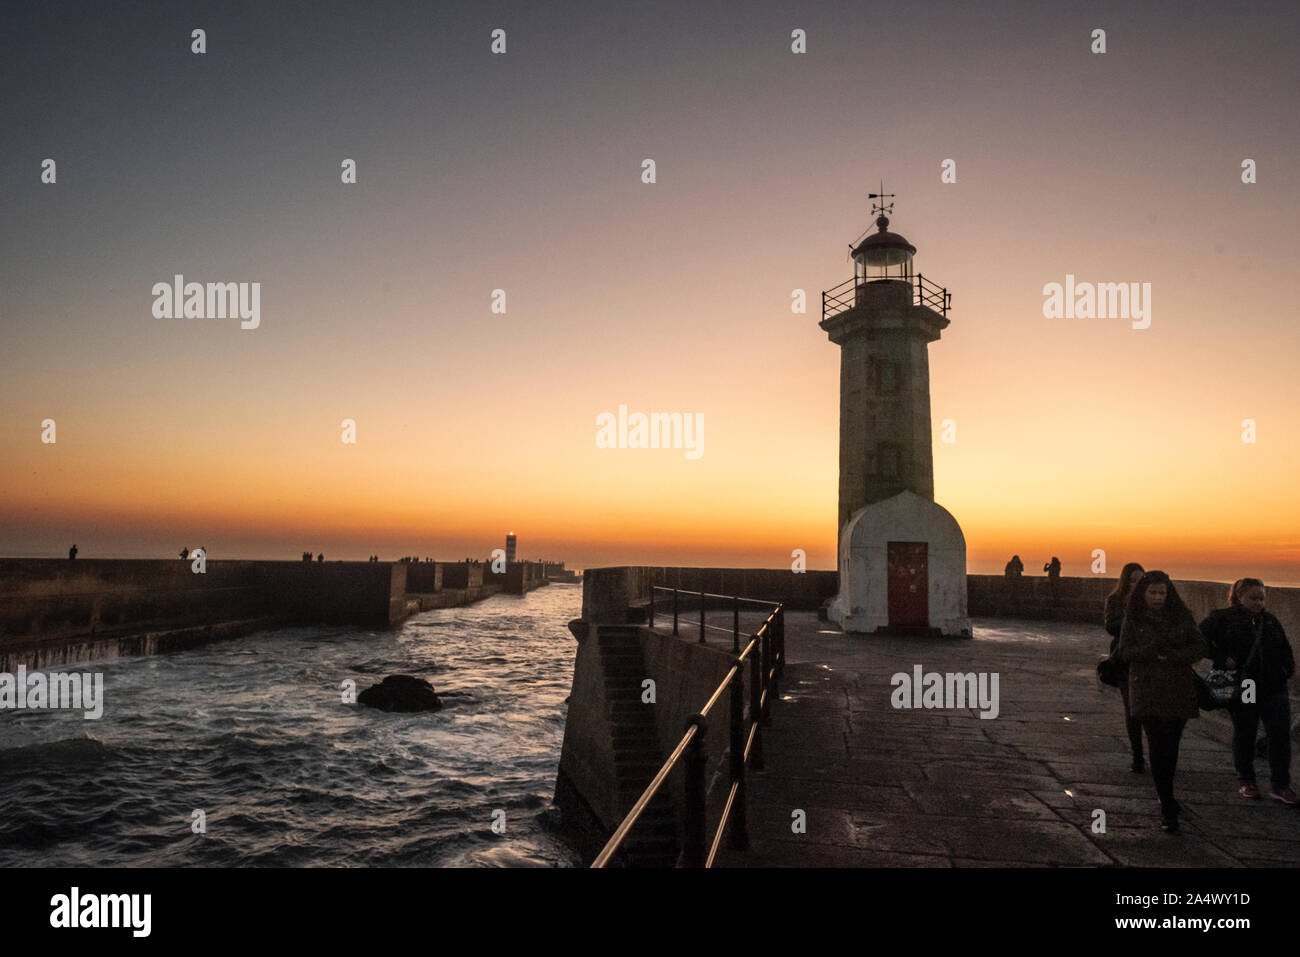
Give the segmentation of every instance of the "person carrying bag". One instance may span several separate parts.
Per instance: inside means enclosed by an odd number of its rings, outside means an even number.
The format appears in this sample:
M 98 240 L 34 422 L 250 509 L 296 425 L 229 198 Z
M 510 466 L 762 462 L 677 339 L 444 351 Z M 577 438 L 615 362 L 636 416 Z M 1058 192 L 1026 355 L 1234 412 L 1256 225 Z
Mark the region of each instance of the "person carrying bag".
M 1161 808 L 1161 826 L 1168 833 L 1178 832 L 1181 807 L 1174 794 L 1174 780 L 1182 734 L 1188 719 L 1199 717 L 1195 674 L 1190 666 L 1208 654 L 1208 647 L 1189 609 L 1182 601 L 1168 575 L 1160 571 L 1145 572 L 1129 597 L 1115 656 L 1129 665 L 1129 699 L 1132 716 L 1139 720 L 1147 737 L 1152 775 Z
M 1291 711 L 1287 685 L 1295 670 L 1293 652 L 1279 619 L 1265 610 L 1266 590 L 1261 580 L 1246 577 L 1235 582 L 1229 594 L 1230 607 L 1212 612 L 1201 624 L 1216 668 L 1229 673 L 1236 672 L 1227 706 L 1233 720 L 1233 758 L 1241 796 L 1248 799 L 1260 798 L 1254 766 L 1256 754 L 1255 736 L 1261 720 L 1264 724 L 1271 777 L 1271 797 L 1289 807 L 1300 803 L 1290 783 L 1291 743 L 1290 731 Z M 1243 694 L 1247 679 L 1254 684 L 1249 695 Z
M 1130 562 L 1125 565 L 1114 588 L 1105 600 L 1103 612 L 1104 627 L 1112 637 L 1109 647 L 1109 656 L 1101 659 L 1097 665 L 1097 674 L 1099 682 L 1118 688 L 1121 694 L 1126 732 L 1129 740 L 1131 755 L 1131 771 L 1142 774 L 1145 770 L 1141 722 L 1131 714 L 1129 695 L 1129 676 L 1127 663 L 1115 657 L 1129 597 L 1145 572 L 1140 563 Z

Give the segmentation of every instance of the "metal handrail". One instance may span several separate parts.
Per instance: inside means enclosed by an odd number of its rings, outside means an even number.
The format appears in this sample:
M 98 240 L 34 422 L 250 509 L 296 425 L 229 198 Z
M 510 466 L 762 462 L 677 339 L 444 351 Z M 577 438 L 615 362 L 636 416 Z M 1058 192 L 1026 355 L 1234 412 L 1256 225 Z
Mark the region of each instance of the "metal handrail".
M 771 606 L 780 605 L 778 601 L 746 598 L 738 596 L 701 592 L 697 590 L 681 588 L 673 586 L 662 586 L 654 585 L 651 589 L 655 591 L 678 592 L 688 595 L 712 598 L 720 598 L 742 602 L 761 604 Z
M 907 282 L 912 288 L 912 301 L 914 305 L 928 307 L 946 316 L 947 311 L 951 308 L 951 294 L 944 288 L 918 273 L 913 276 L 887 280 L 864 280 L 856 276 L 823 292 L 823 321 L 855 307 L 857 303 L 858 288 L 873 281 L 896 281 Z
M 769 600 L 753 599 L 709 593 L 701 591 L 684 592 L 700 599 L 699 637 L 698 643 L 705 644 L 705 629 L 726 630 L 706 623 L 706 598 L 730 599 L 733 604 L 733 651 L 739 653 L 740 649 L 739 602 L 746 602 L 778 607 L 781 603 Z M 655 590 L 671 591 L 672 596 L 673 622 L 672 635 L 679 636 L 680 610 L 680 597 L 683 592 L 678 586 L 655 586 L 651 585 L 647 610 L 648 624 L 652 629 L 655 625 L 656 611 Z
M 592 864 L 591 868 L 603 868 L 619 847 L 629 831 L 639 818 L 642 812 L 655 795 L 663 781 L 671 771 L 694 737 L 698 728 L 691 725 L 669 758 L 633 806 Z
M 702 717 L 707 717 L 708 713 L 720 697 L 724 689 L 726 689 L 735 674 L 739 672 L 744 660 L 759 642 L 757 634 L 749 643 L 722 681 L 698 713 Z
M 761 725 L 770 721 L 770 705 L 775 696 L 784 667 L 784 602 L 776 606 L 741 651 L 736 637 L 737 654 L 729 671 L 698 713 L 690 717 L 684 735 L 592 863 L 592 868 L 603 868 L 610 861 L 674 767 L 689 748 L 685 795 L 686 837 L 681 857 L 687 864 L 711 868 L 724 835 L 730 833 L 734 848 L 748 847 L 745 807 L 745 769 L 751 762 L 756 770 L 762 770 Z M 704 848 L 706 787 L 704 743 L 707 729 L 707 716 L 727 689 L 731 690 L 731 786 L 707 855 Z M 750 665 L 750 702 L 748 731 L 744 726 L 743 678 L 746 659 Z M 712 596 L 732 599 L 736 609 L 742 599 L 737 596 Z

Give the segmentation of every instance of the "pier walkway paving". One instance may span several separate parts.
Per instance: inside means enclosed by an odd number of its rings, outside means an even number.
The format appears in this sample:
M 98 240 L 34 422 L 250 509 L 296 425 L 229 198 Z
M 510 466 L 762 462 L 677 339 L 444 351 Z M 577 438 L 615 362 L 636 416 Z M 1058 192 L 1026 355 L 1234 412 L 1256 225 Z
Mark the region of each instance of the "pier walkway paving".
M 1263 798 L 1252 802 L 1239 797 L 1229 747 L 1231 726 L 1225 713 L 1215 712 L 1187 722 L 1175 782 L 1176 793 L 1185 810 L 1176 836 L 1159 830 L 1159 808 L 1150 774 L 1132 773 L 1118 692 L 1097 683 L 1094 667 L 1110 640 L 1101 628 L 1069 623 L 976 619 L 973 640 L 847 636 L 810 613 L 786 613 L 786 673 L 763 738 L 766 770 L 748 774 L 750 851 L 720 851 L 718 866 L 883 866 L 887 867 L 1042 866 L 1287 866 L 1300 864 L 1300 812 L 1269 798 L 1267 761 L 1256 761 Z M 925 672 L 998 672 L 999 714 L 982 719 L 976 706 L 960 710 L 894 709 L 891 676 L 920 664 Z M 730 649 L 729 617 L 709 615 L 708 645 Z M 806 813 L 806 833 L 792 832 L 794 810 Z M 1092 830 L 1096 809 L 1105 812 L 1105 833 Z M 682 629 L 683 641 L 698 636 L 698 625 Z

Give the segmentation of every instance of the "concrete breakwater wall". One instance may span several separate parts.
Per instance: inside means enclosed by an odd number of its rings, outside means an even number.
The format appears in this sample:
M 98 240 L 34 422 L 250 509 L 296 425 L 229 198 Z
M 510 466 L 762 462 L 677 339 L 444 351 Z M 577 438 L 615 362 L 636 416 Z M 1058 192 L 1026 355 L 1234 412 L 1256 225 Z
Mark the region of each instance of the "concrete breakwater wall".
M 802 574 L 780 569 L 686 568 L 650 566 L 622 566 L 586 570 L 583 617 L 588 618 L 588 603 L 612 620 L 614 613 L 603 605 L 610 604 L 637 609 L 648 601 L 652 585 L 676 586 L 683 592 L 695 591 L 785 602 L 797 610 L 815 609 L 838 591 L 838 572 L 810 570 Z M 1046 576 L 1026 576 L 1011 581 L 1000 575 L 967 575 L 968 613 L 973 617 L 996 617 L 1035 620 L 1064 620 L 1101 623 L 1103 602 L 1116 583 L 1116 577 L 1059 578 L 1054 585 Z M 1228 584 L 1193 580 L 1175 580 L 1175 585 L 1199 621 L 1212 610 L 1228 605 Z M 1300 637 L 1300 588 L 1269 587 L 1267 608 L 1279 618 L 1290 637 Z M 660 591 L 656 597 L 656 614 L 670 610 L 671 597 Z M 691 609 L 698 608 L 698 600 L 683 596 Z M 630 618 L 641 621 L 642 611 L 633 610 Z
M 586 832 L 588 852 L 594 854 L 626 815 L 650 778 L 681 739 L 688 719 L 700 710 L 730 669 L 733 657 L 729 650 L 655 632 L 641 624 L 652 585 L 679 588 L 693 609 L 700 607 L 690 591 L 790 602 L 791 606 L 815 610 L 834 593 L 838 580 L 836 572 L 795 573 L 778 569 L 724 569 L 623 566 L 584 570 L 582 617 L 569 625 L 579 644 L 554 798 L 572 828 Z M 726 697 L 709 717 L 705 739 L 709 782 L 724 776 L 729 729 Z M 638 690 L 646 678 L 654 682 L 654 703 L 619 701 L 610 692 L 631 675 Z M 658 792 L 679 820 L 681 813 L 684 767 L 678 764 Z M 672 598 L 660 592 L 657 614 L 668 614 Z M 650 710 L 649 722 L 630 712 L 640 707 Z M 642 834 L 654 828 L 653 821 L 637 826 Z
M 384 627 L 401 614 L 406 582 L 406 565 L 349 561 L 336 563 L 208 560 L 205 573 L 195 574 L 189 561 L 171 560 L 50 559 L 46 560 L 0 559 L 0 638 L 5 641 L 24 636 L 48 639 L 154 627 L 176 627 L 242 618 L 281 616 L 290 619 Z
M 14 673 L 20 665 L 33 669 L 45 669 L 73 663 L 108 660 L 181 651 L 212 641 L 237 637 L 257 631 L 283 626 L 284 620 L 277 617 L 262 617 L 180 628 L 122 634 L 105 637 L 74 637 L 36 643 L 30 642 L 12 645 L 0 644 L 0 672 Z
M 584 571 L 583 616 L 569 625 L 579 643 L 554 797 L 572 831 L 579 832 L 587 854 L 592 857 L 629 811 L 654 773 L 680 740 L 689 717 L 698 712 L 731 667 L 732 654 L 660 633 L 639 625 L 627 625 L 630 606 L 647 594 L 651 569 L 628 567 Z M 659 791 L 659 806 L 673 809 L 667 821 L 660 819 L 660 835 L 675 843 L 681 841 L 671 822 L 681 819 L 684 766 L 678 763 Z M 711 715 L 705 739 L 710 781 L 723 771 L 728 739 L 726 703 Z M 630 677 L 639 694 L 645 679 L 654 680 L 654 702 L 639 705 L 613 696 L 618 680 Z M 611 631 L 635 638 L 611 657 Z M 626 709 L 643 707 L 650 712 L 650 720 L 635 720 Z M 637 826 L 641 838 L 656 825 L 648 820 Z M 628 648 L 640 648 L 630 663 Z
M 789 569 L 769 569 L 670 567 L 651 566 L 644 569 L 645 598 L 650 584 L 687 591 L 703 592 L 720 595 L 734 595 L 766 601 L 785 602 L 794 610 L 817 610 L 825 600 L 834 596 L 838 590 L 839 572 L 813 570 L 797 573 Z M 657 603 L 670 601 L 662 592 L 656 598 Z
M 611 622 L 632 607 L 639 608 L 650 600 L 652 586 L 678 589 L 684 606 L 699 609 L 698 593 L 727 596 L 732 595 L 766 601 L 785 602 L 795 610 L 816 610 L 838 590 L 838 573 L 833 571 L 811 571 L 795 573 L 787 569 L 756 569 L 641 566 L 617 566 L 584 570 L 583 619 L 598 617 Z M 656 614 L 671 613 L 671 594 L 660 590 L 655 594 Z M 631 618 L 641 621 L 643 612 L 633 611 Z
M 193 573 L 189 560 L 0 559 L 0 671 L 13 671 L 20 664 L 35 667 L 172 650 L 269 627 L 327 624 L 383 629 L 421 611 L 470 603 L 513 587 L 521 594 L 545 581 L 510 568 L 495 581 L 484 581 L 483 567 L 462 563 L 325 562 L 208 560 L 204 574 Z
M 601 655 L 599 625 L 581 632 L 557 781 L 556 801 L 568 818 L 599 831 L 593 847 L 600 847 L 632 807 L 649 778 L 643 771 L 633 788 L 618 773 L 616 753 L 628 745 L 620 737 L 615 703 L 607 696 L 606 667 Z M 653 712 L 653 739 L 639 743 L 641 752 L 652 755 L 657 768 L 672 750 L 685 732 L 687 718 L 698 711 L 731 667 L 731 656 L 715 649 L 697 645 L 636 626 L 637 638 L 642 647 L 641 671 L 656 682 L 656 703 L 648 706 Z M 726 724 L 717 724 L 727 712 L 723 708 L 714 718 L 714 726 L 708 736 L 710 763 L 716 769 L 724 753 L 727 739 Z M 660 791 L 680 810 L 684 771 L 679 763 Z
M 1116 585 L 1116 577 L 1061 578 L 1055 583 L 1043 575 L 1010 579 L 996 575 L 968 575 L 968 612 L 973 617 L 998 617 L 1037 620 L 1064 620 L 1097 623 L 1101 627 L 1104 599 Z M 1174 580 L 1176 589 L 1200 622 L 1213 609 L 1227 607 L 1229 586 L 1223 583 L 1188 580 Z M 1300 637 L 1300 588 L 1267 588 L 1269 611 L 1278 617 L 1293 642 Z
M 509 594 L 523 594 L 549 583 L 544 573 L 543 566 L 541 562 L 514 562 L 506 565 L 505 570 L 500 572 L 494 571 L 491 564 L 481 567 L 483 582 L 499 584 Z
M 410 593 L 432 593 L 442 591 L 444 587 L 447 563 L 436 562 L 406 563 L 406 591 Z M 467 587 L 463 584 L 455 587 Z

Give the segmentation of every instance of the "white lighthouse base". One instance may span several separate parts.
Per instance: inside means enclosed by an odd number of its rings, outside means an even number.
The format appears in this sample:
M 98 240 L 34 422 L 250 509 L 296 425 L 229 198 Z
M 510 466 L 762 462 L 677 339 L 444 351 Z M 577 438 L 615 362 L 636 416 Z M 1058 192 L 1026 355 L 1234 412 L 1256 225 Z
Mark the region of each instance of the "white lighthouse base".
M 971 627 L 967 612 L 966 554 L 964 537 L 956 520 L 946 509 L 909 490 L 856 511 L 841 530 L 839 563 L 840 591 L 830 605 L 828 616 L 846 632 L 863 633 L 887 632 L 971 637 Z

